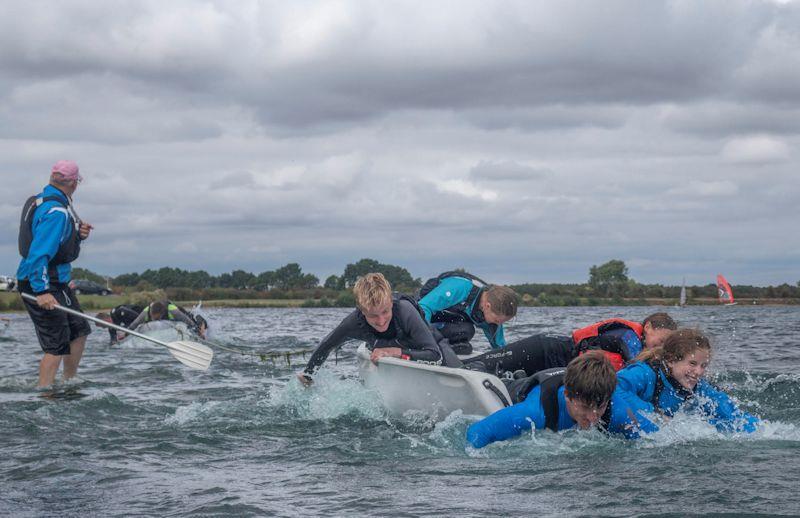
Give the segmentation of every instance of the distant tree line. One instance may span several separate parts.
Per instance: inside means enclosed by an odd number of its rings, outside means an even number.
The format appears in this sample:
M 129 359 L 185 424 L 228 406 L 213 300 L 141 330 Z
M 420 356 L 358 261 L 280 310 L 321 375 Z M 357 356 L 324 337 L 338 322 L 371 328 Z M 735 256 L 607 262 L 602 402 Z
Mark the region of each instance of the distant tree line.
M 183 270 L 179 268 L 165 267 L 155 270 L 150 268 L 142 273 L 128 273 L 117 276 L 113 280 L 114 285 L 122 287 L 131 287 L 142 286 L 148 288 L 184 288 L 197 289 L 226 288 L 261 291 L 278 290 L 307 290 L 320 287 L 319 278 L 312 274 L 303 273 L 302 269 L 298 263 L 290 263 L 275 270 L 270 270 L 255 274 L 241 269 L 215 276 L 203 270 L 193 271 Z M 413 278 L 407 270 L 399 266 L 384 264 L 372 259 L 362 259 L 354 264 L 348 264 L 341 276 L 333 275 L 329 276 L 322 287 L 326 289 L 339 291 L 352 288 L 358 277 L 370 272 L 382 272 L 396 289 L 415 290 L 421 285 L 421 280 Z M 89 271 L 76 268 L 76 278 L 100 279 L 105 282 L 102 277 Z
M 191 271 L 169 267 L 119 275 L 112 280 L 114 286 L 144 290 L 161 289 L 222 290 L 228 294 L 237 291 L 247 292 L 235 297 L 244 297 L 266 292 L 277 298 L 284 297 L 337 298 L 339 293 L 350 290 L 358 278 L 368 272 L 382 272 L 398 292 L 415 293 L 422 284 L 422 279 L 413 277 L 409 271 L 400 266 L 381 263 L 373 259 L 365 258 L 347 265 L 341 275 L 330 275 L 321 286 L 320 281 L 315 275 L 303 272 L 298 263 L 290 263 L 274 270 L 252 273 L 240 269 L 214 276 L 203 270 Z M 590 266 L 588 280 L 585 284 L 529 283 L 510 286 L 522 297 L 524 303 L 532 305 L 578 305 L 625 302 L 644 303 L 645 299 L 679 299 L 681 287 L 658 284 L 641 284 L 628 277 L 628 268 L 622 260 L 614 259 L 598 266 Z M 800 282 L 793 286 L 785 283 L 778 286 L 760 287 L 734 284 L 733 289 L 736 299 L 800 299 Z M 703 286 L 687 286 L 690 299 L 715 299 L 717 295 L 716 284 L 710 283 Z M 85 278 L 105 284 L 106 278 L 84 269 L 75 268 L 73 278 Z M 341 303 L 348 304 L 350 299 L 344 296 Z

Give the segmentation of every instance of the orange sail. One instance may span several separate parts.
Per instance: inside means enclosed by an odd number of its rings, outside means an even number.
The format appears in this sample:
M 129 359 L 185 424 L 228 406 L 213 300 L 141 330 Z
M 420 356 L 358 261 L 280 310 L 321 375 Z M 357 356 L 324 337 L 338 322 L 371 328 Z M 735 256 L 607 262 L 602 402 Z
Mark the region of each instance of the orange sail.
M 719 274 L 717 276 L 717 282 L 718 294 L 719 302 L 723 304 L 735 304 L 733 293 L 730 285 L 723 275 Z

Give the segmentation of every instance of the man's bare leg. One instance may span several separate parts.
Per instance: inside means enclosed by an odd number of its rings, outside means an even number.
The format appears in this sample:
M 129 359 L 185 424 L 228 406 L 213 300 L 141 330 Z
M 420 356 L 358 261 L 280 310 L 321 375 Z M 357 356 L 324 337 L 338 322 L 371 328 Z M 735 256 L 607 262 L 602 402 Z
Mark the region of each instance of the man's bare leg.
M 38 387 L 41 388 L 49 386 L 53 384 L 60 364 L 61 364 L 62 356 L 53 355 L 48 353 L 45 353 L 40 363 L 39 376 L 39 382 Z
M 70 344 L 70 355 L 64 356 L 64 367 L 63 376 L 66 381 L 76 375 L 84 350 L 87 337 L 83 336 L 75 339 Z

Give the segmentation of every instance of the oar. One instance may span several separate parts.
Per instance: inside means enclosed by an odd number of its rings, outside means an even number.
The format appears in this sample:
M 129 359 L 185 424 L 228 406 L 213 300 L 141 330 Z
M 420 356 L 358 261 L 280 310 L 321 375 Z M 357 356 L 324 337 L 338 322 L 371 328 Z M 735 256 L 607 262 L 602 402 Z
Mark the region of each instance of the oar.
M 60 305 L 54 307 L 59 310 L 116 330 L 123 332 L 168 348 L 170 352 L 178 361 L 191 368 L 201 370 L 208 370 L 213 357 L 213 352 L 208 346 L 190 341 L 185 341 L 165 342 L 103 320 L 99 319 Z M 27 293 L 21 293 L 22 297 L 32 302 L 36 303 L 36 297 Z

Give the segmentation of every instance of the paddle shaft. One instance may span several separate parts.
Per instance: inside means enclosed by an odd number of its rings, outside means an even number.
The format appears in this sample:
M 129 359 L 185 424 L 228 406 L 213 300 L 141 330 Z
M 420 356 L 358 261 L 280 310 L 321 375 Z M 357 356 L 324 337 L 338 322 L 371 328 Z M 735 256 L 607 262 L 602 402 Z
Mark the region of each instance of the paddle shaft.
M 54 308 L 62 311 L 96 323 L 137 337 L 163 346 L 171 349 L 171 346 L 167 343 L 143 334 L 103 320 L 57 304 Z M 32 302 L 36 303 L 37 301 L 36 297 L 27 293 L 21 293 L 22 297 Z

